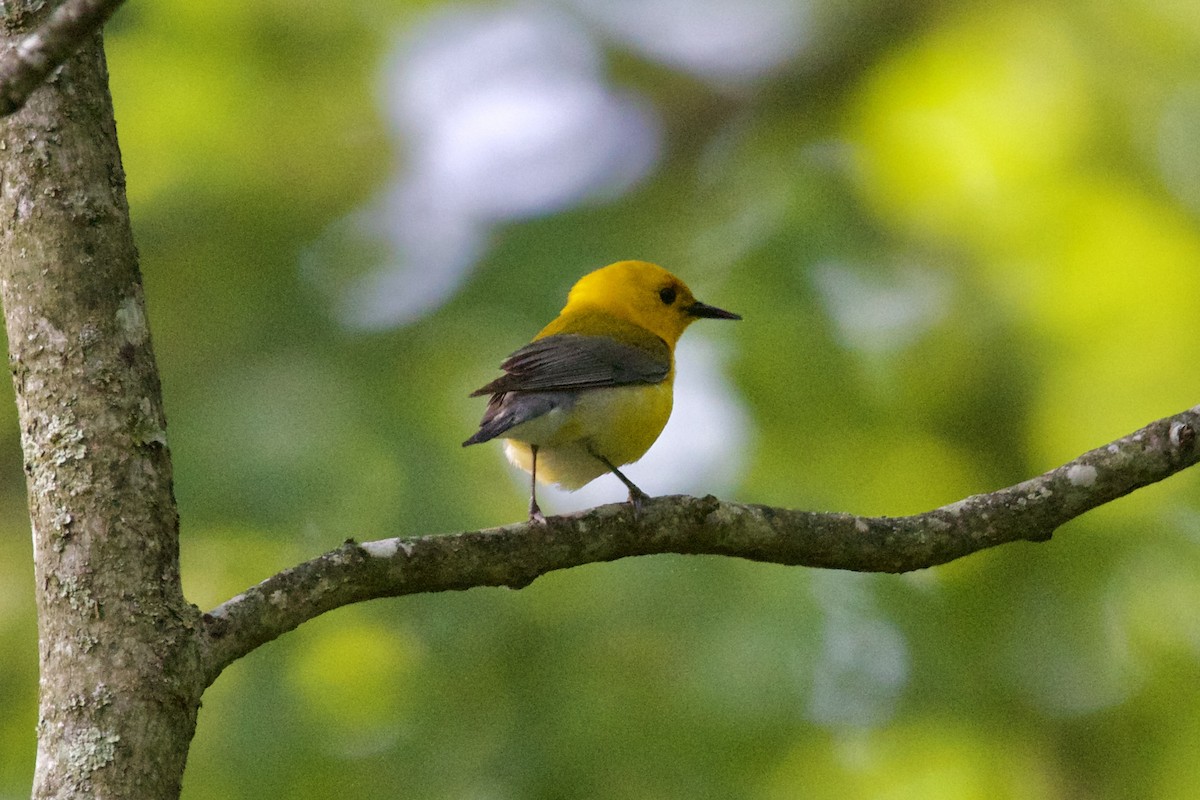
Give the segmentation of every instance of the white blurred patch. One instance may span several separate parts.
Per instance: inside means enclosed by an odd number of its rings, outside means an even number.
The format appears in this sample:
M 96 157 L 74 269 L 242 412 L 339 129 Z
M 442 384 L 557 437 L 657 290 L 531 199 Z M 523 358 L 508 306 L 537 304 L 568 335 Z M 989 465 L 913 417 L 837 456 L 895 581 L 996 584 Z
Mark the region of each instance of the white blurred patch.
M 351 327 L 377 328 L 408 323 L 440 305 L 455 291 L 480 255 L 495 224 L 552 213 L 592 200 L 620 195 L 650 172 L 660 156 L 660 123 L 648 104 L 631 93 L 616 91 L 605 84 L 599 47 L 574 19 L 546 7 L 518 7 L 496 10 L 465 9 L 435 17 L 399 44 L 383 70 L 383 109 L 407 158 L 382 195 L 323 234 L 304 265 L 311 277 L 333 295 L 341 319 Z
M 1162 179 L 1167 188 L 1181 201 L 1195 212 L 1200 212 L 1200 85 L 1192 84 L 1177 90 L 1166 102 L 1157 129 L 1157 156 Z
M 824 622 L 819 654 L 813 669 L 808 715 L 817 723 L 828 726 L 859 728 L 880 725 L 890 718 L 909 675 L 908 647 L 901 632 L 875 608 L 869 576 L 847 572 L 817 571 L 810 576 L 813 595 L 824 612 Z
M 802 52 L 810 41 L 811 5 L 801 0 L 569 0 L 612 36 L 654 59 L 717 83 L 745 83 L 772 72 Z
M 725 497 L 737 486 L 750 446 L 751 425 L 745 405 L 723 374 L 721 352 L 716 344 L 693 330 L 688 332 L 678 346 L 673 413 L 661 436 L 641 460 L 620 470 L 650 496 L 674 494 L 711 494 Z M 566 513 L 627 499 L 628 491 L 615 476 L 605 475 L 573 493 L 550 486 L 538 486 L 538 499 L 548 513 Z M 528 490 L 529 475 L 516 471 L 518 485 Z M 695 324 L 732 324 L 701 321 Z
M 947 280 L 941 273 L 912 267 L 883 272 L 856 268 L 843 264 L 827 262 L 812 269 L 812 279 L 834 324 L 844 346 L 876 355 L 894 353 L 911 345 L 944 317 L 948 309 L 951 291 Z
M 1071 716 L 1091 714 L 1122 703 L 1141 688 L 1143 676 L 1138 668 L 1115 592 L 1095 602 L 1082 602 L 1056 588 L 1038 586 L 1024 592 L 1017 607 L 1019 623 L 1013 626 L 1006 643 L 1007 672 L 1030 701 L 1049 714 Z

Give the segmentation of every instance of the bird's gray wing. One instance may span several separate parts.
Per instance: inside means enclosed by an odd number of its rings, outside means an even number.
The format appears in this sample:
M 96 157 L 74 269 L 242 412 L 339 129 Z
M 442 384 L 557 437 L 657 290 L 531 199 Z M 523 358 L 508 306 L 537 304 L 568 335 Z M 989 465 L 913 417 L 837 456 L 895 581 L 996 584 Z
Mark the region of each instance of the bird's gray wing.
M 519 391 L 531 392 L 586 389 L 644 383 L 649 384 L 661 382 L 669 372 L 671 364 L 670 348 L 660 339 L 655 338 L 649 347 L 631 345 L 607 337 L 572 334 L 559 334 L 536 340 L 513 353 L 500 365 L 506 374 L 472 393 L 472 396 Z
M 546 414 L 557 408 L 569 408 L 574 403 L 575 395 L 570 392 L 540 392 L 532 393 L 511 392 L 492 395 L 476 433 L 463 443 L 463 447 L 488 441 L 507 432 L 518 425 Z
M 658 338 L 647 348 L 622 343 L 611 338 L 573 334 L 560 334 L 536 340 L 516 351 L 500 365 L 506 374 L 473 392 L 471 396 L 491 395 L 478 431 L 464 442 L 465 446 L 490 440 L 518 425 L 547 413 L 556 408 L 569 407 L 575 400 L 575 390 L 662 382 L 670 371 L 671 353 L 667 344 Z

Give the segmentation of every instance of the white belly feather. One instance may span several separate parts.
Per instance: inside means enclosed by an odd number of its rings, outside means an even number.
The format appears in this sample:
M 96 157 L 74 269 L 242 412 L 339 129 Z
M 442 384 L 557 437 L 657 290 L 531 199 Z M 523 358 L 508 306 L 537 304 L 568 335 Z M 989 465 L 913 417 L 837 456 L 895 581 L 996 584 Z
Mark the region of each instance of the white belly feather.
M 607 472 L 607 467 L 591 453 L 602 455 L 617 466 L 636 461 L 645 453 L 657 438 L 669 417 L 672 404 L 672 386 L 669 380 L 661 383 L 585 390 L 577 392 L 573 406 L 556 408 L 507 431 L 505 451 L 509 461 L 528 472 L 532 466 L 531 444 L 538 444 L 537 480 L 543 483 L 556 483 L 568 489 L 576 489 Z

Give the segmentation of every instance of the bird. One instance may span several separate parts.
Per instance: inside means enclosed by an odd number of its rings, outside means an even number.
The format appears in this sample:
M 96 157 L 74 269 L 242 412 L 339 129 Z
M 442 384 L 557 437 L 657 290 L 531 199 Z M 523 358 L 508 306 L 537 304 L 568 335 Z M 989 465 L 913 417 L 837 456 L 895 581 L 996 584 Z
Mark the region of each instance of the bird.
M 690 324 L 700 318 L 740 320 L 740 315 L 698 301 L 684 282 L 658 264 L 626 259 L 584 274 L 572 287 L 563 310 L 528 343 L 510 355 L 499 365 L 504 374 L 469 395 L 490 397 L 477 432 L 462 443 L 464 447 L 503 437 L 508 460 L 531 475 L 529 518 L 537 523 L 546 521 L 537 501 L 537 483 L 552 483 L 572 491 L 609 472 L 624 483 L 636 513 L 648 496 L 618 469 L 641 458 L 659 436 L 670 415 L 673 403 L 674 349 L 681 335 Z

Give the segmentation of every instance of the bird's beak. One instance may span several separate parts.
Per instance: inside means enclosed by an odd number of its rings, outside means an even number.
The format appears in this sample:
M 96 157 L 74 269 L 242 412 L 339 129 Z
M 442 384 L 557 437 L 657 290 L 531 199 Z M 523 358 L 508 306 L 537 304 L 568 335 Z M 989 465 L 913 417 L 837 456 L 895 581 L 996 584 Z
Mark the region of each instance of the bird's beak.
M 738 320 L 743 319 L 740 315 L 697 301 L 690 306 L 686 308 L 686 313 L 694 317 L 701 318 L 708 318 Z

